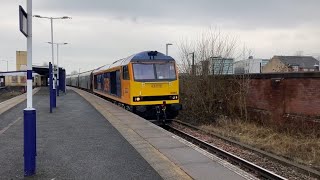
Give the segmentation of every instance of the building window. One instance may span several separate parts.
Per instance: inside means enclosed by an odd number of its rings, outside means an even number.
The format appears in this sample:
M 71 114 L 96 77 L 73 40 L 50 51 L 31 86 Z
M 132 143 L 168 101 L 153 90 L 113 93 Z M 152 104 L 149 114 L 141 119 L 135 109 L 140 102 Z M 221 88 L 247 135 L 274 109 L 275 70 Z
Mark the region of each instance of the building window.
M 20 83 L 26 83 L 26 76 L 21 76 L 20 79 Z
M 307 69 L 303 69 L 304 72 L 310 71 Z
M 298 72 L 299 71 L 299 67 L 297 66 L 292 66 L 293 72 Z
M 316 70 L 314 69 L 309 69 L 309 71 L 313 71 L 312 72 Z
M 11 79 L 12 83 L 18 83 L 18 76 L 12 76 Z

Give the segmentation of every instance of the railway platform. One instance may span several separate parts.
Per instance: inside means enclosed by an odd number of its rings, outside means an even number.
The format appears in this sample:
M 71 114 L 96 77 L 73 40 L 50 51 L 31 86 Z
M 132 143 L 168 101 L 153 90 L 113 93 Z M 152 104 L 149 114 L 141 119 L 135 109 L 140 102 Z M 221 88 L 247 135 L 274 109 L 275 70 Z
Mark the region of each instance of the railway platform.
M 70 87 L 66 94 L 61 94 L 57 99 L 57 107 L 53 113 L 49 113 L 49 96 L 48 89 L 42 87 L 34 96 L 34 105 L 37 110 L 37 172 L 31 179 L 255 179 L 253 176 L 230 164 L 198 148 L 169 132 L 103 99 L 84 91 Z M 23 179 L 23 109 L 27 106 L 22 96 L 7 103 L 12 106 L 0 112 L 0 179 Z M 1 103 L 0 108 L 4 107 L 6 105 Z

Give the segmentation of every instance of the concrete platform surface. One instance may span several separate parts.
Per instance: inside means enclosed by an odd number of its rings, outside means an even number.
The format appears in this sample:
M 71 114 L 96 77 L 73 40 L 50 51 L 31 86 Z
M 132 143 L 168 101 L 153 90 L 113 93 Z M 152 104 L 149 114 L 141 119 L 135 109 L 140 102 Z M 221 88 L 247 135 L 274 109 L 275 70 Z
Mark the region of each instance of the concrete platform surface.
M 67 95 L 61 95 L 57 100 L 57 107 L 51 115 L 49 112 L 49 97 L 47 88 L 42 88 L 34 97 L 34 105 L 37 111 L 37 174 L 27 179 L 134 179 L 163 179 L 137 151 L 95 108 L 73 91 L 68 91 Z M 0 115 L 0 179 L 23 179 L 23 110 L 27 104 L 23 102 Z
M 94 106 L 126 139 L 149 163 L 163 178 L 169 177 L 168 172 L 174 172 L 181 175 L 170 177 L 173 179 L 189 178 L 188 175 L 193 179 L 212 179 L 216 180 L 225 179 L 229 180 L 256 179 L 255 177 L 251 175 L 223 160 L 205 151 L 167 131 L 136 115 L 103 99 L 84 91 L 74 88 L 70 88 L 78 93 Z

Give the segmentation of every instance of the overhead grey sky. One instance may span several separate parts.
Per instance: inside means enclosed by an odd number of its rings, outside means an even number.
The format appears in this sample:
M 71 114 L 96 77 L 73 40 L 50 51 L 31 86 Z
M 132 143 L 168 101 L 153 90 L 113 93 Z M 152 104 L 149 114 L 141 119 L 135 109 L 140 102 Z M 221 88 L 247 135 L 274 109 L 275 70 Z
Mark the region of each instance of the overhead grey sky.
M 59 47 L 60 57 L 60 64 L 66 68 L 68 72 L 81 68 L 81 71 L 89 70 L 141 51 L 148 50 L 157 50 L 165 53 L 165 44 L 169 42 L 175 44 L 169 47 L 169 54 L 179 61 L 179 43 L 182 38 L 195 38 L 204 30 L 210 27 L 217 27 L 222 32 L 237 37 L 240 43 L 244 43 L 253 51 L 253 55 L 258 58 L 269 58 L 275 55 L 293 55 L 298 51 L 303 51 L 304 55 L 320 56 L 320 21 L 319 0 L 270 0 L 266 1 L 260 0 L 164 0 L 132 0 L 33 0 L 33 14 L 39 14 L 45 16 L 72 16 L 71 20 L 54 20 L 54 42 L 69 42 L 71 44 Z M 26 10 L 26 0 L 1 0 L 0 9 L 0 59 L 9 60 L 9 70 L 15 70 L 15 50 L 26 50 L 26 38 L 19 32 L 18 13 L 18 6 L 22 5 Z M 50 41 L 50 20 L 33 18 L 33 61 L 35 65 L 40 65 L 51 60 L 51 47 L 44 42 Z M 0 60 L 0 71 L 6 70 L 6 62 Z

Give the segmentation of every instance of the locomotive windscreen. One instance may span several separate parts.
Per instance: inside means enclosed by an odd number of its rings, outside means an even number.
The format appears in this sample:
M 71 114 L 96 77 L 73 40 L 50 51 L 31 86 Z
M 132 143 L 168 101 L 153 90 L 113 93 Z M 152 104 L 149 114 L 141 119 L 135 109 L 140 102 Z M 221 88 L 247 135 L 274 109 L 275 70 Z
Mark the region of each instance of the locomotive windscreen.
M 134 63 L 133 66 L 134 79 L 139 81 L 148 80 L 155 80 L 159 81 L 164 80 L 174 80 L 176 79 L 176 75 L 175 64 L 172 62 L 167 62 L 163 63 Z

